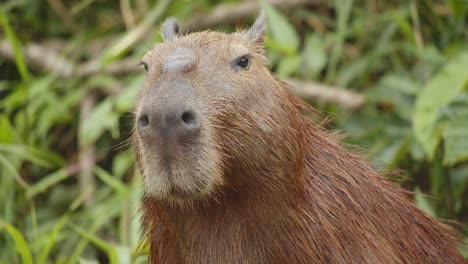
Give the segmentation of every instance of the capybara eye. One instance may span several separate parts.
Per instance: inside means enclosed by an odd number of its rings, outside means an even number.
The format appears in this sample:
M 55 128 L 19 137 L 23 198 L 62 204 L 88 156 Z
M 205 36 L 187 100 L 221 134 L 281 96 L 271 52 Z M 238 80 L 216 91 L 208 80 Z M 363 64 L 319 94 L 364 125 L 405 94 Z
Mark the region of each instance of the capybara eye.
M 148 64 L 147 63 L 142 61 L 143 62 L 141 62 L 137 65 L 143 65 L 146 72 L 148 72 Z
M 239 68 L 244 69 L 248 69 L 250 65 L 250 59 L 248 55 L 244 55 L 244 56 L 239 57 L 236 64 Z

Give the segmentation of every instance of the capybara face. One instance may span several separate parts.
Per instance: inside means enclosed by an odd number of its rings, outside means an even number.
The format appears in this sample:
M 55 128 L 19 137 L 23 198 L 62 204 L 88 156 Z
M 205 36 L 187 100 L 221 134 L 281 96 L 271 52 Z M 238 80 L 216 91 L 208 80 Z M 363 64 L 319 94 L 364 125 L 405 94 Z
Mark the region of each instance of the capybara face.
M 288 125 L 281 123 L 281 113 L 272 121 L 270 112 L 280 105 L 273 78 L 263 65 L 265 60 L 263 53 L 264 15 L 261 15 L 249 31 L 230 34 L 215 32 L 194 33 L 179 37 L 177 21 L 170 19 L 166 21 L 162 29 L 165 42 L 157 45 L 144 56 L 142 63 L 147 71 L 147 76 L 136 107 L 135 146 L 147 194 L 158 199 L 168 201 L 186 201 L 213 196 L 222 189 L 229 171 L 237 170 L 244 165 L 261 169 L 263 160 L 268 160 L 274 146 L 273 138 L 284 140 L 278 128 Z

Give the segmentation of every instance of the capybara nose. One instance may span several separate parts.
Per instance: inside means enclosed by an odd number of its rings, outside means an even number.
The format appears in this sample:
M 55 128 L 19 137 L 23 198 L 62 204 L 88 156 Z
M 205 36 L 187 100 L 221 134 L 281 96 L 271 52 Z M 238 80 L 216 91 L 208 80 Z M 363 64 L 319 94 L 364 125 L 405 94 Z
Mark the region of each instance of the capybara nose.
M 163 134 L 174 133 L 182 137 L 196 134 L 201 128 L 201 120 L 199 116 L 195 111 L 191 110 L 185 110 L 183 111 L 170 111 L 164 115 L 164 121 L 161 123 L 159 128 Z
M 160 113 L 151 114 L 142 112 L 137 119 L 137 128 L 142 135 L 143 136 L 160 136 L 165 138 L 170 137 L 176 137 L 179 139 L 188 139 L 197 135 L 201 128 L 201 121 L 200 114 L 191 109 L 181 110 L 180 109 L 163 111 Z

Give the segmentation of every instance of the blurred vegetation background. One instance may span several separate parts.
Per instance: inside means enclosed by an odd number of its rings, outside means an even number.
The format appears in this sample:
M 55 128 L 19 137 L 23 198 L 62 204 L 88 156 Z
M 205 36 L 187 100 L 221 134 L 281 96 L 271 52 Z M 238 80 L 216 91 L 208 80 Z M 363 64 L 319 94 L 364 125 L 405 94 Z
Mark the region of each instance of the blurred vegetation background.
M 147 263 L 147 247 L 140 236 L 138 206 L 141 193 L 141 179 L 136 173 L 129 138 L 133 127 L 132 110 L 136 94 L 143 81 L 142 71 L 137 64 L 144 53 L 161 40 L 158 27 L 167 16 L 174 16 L 182 22 L 182 32 L 209 29 L 229 32 L 251 25 L 261 6 L 266 10 L 269 28 L 266 42 L 271 71 L 289 81 L 297 94 L 330 117 L 327 128 L 349 134 L 345 141 L 357 145 L 383 170 L 401 169 L 405 178 L 397 181 L 414 194 L 415 203 L 432 216 L 458 221 L 452 223 L 467 239 L 468 205 L 468 0 L 356 0 L 226 1 L 204 0 L 122 0 L 118 1 L 74 0 L 6 0 L 0 6 L 0 263 Z M 466 244 L 459 249 L 466 255 Z

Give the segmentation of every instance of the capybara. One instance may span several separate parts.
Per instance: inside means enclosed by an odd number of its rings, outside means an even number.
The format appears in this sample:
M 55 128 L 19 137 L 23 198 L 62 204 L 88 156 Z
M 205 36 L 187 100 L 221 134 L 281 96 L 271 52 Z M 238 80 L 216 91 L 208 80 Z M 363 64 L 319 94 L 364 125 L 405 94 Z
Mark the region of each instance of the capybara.
M 136 105 L 134 143 L 138 165 L 144 182 L 143 224 L 150 247 L 150 259 L 152 263 L 433 263 L 464 263 L 463 257 L 458 253 L 451 229 L 419 210 L 402 188 L 387 180 L 358 154 L 342 146 L 334 136 L 303 115 L 313 110 L 289 92 L 288 85 L 273 75 L 266 66 L 264 47 L 265 17 L 262 12 L 250 30 L 229 34 L 209 31 L 180 35 L 177 21 L 168 18 L 162 27 L 164 42 L 156 45 L 141 60 L 148 74 Z

